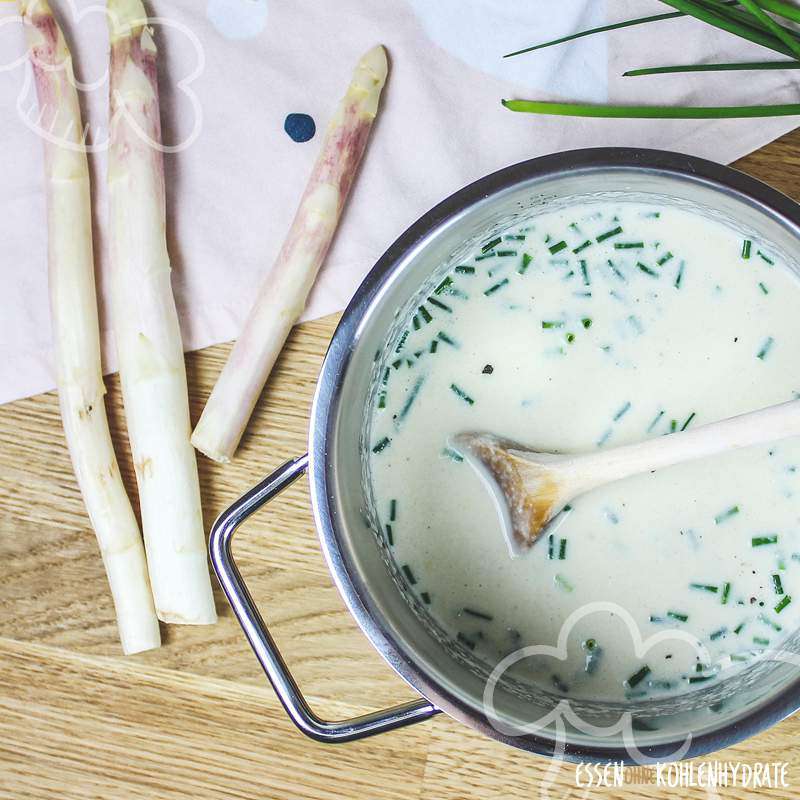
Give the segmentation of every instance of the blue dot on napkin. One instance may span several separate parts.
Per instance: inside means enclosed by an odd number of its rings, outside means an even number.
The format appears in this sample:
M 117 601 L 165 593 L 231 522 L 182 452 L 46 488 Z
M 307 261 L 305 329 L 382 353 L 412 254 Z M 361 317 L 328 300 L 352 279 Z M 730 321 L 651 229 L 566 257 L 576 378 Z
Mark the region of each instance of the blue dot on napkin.
M 316 126 L 312 117 L 307 114 L 301 113 L 291 113 L 286 116 L 284 125 L 284 129 L 294 142 L 304 142 L 308 141 L 314 137 L 316 130 Z

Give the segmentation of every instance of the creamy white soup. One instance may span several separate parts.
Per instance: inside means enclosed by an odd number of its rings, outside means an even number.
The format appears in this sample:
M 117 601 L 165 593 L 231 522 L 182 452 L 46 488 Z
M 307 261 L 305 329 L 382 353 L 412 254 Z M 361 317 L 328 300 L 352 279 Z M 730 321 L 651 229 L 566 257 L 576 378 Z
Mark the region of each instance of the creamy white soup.
M 566 652 L 534 655 L 520 665 L 531 680 L 566 696 L 613 700 L 685 691 L 730 675 L 779 645 L 798 625 L 800 594 L 800 440 L 752 448 L 613 483 L 577 498 L 526 554 L 511 559 L 493 500 L 479 477 L 449 440 L 460 431 L 488 431 L 540 450 L 583 453 L 665 435 L 800 396 L 800 282 L 769 246 L 701 213 L 670 206 L 606 203 L 575 205 L 537 215 L 485 241 L 470 257 L 458 263 L 420 303 L 388 346 L 368 427 L 370 483 L 381 530 L 405 581 L 433 617 L 461 646 L 490 664 L 526 645 L 556 645 L 565 623 Z

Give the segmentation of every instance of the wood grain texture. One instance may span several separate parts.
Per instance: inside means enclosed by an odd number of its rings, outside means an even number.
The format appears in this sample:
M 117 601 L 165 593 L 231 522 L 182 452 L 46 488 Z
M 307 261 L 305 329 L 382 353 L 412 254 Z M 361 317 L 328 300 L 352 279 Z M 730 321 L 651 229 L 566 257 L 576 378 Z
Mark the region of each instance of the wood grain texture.
M 56 395 L 49 393 L 0 407 L 0 680 L 0 798 L 434 798 L 438 800 L 585 796 L 575 785 L 574 766 L 554 764 L 498 744 L 443 716 L 398 732 L 338 747 L 315 744 L 295 731 L 263 677 L 221 593 L 216 593 L 221 622 L 213 628 L 167 627 L 162 649 L 124 659 L 119 653 L 112 607 L 99 555 L 73 476 L 62 437 Z M 237 539 L 236 553 L 251 590 L 305 693 L 323 715 L 338 717 L 413 698 L 413 692 L 389 669 L 358 630 L 334 588 L 320 553 L 310 516 L 307 482 L 301 479 L 247 525 Z M 319 367 L 337 318 L 333 316 L 295 328 L 258 406 L 235 462 L 226 466 L 199 459 L 206 528 L 229 503 L 285 459 L 305 452 L 309 408 Z M 721 759 L 789 762 L 794 790 L 721 790 L 723 798 L 776 797 L 800 796 L 800 718 L 787 720 L 763 734 L 717 755 Z M 800 135 L 797 131 L 741 161 L 737 166 L 800 200 Z M 186 357 L 194 421 L 230 348 L 222 344 Z M 109 416 L 125 483 L 135 498 L 135 481 L 127 445 L 117 376 L 107 379 Z M 596 792 L 606 798 L 707 797 L 705 790 L 660 790 L 643 784 Z

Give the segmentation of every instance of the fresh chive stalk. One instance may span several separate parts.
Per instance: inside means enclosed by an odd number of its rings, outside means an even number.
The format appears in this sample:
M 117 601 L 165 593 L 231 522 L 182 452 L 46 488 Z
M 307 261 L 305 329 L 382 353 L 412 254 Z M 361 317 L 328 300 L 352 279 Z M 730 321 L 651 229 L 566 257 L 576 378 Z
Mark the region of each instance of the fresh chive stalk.
M 623 231 L 622 226 L 616 226 L 616 227 L 598 235 L 595 240 L 599 243 L 601 243 L 606 240 L 622 233 Z
M 714 519 L 716 524 L 718 525 L 736 515 L 740 512 L 738 505 L 735 505 L 717 514 Z
M 495 618 L 493 616 L 481 611 L 466 607 L 465 606 L 462 610 L 464 614 L 486 621 L 491 621 Z
M 450 388 L 456 395 L 469 405 L 474 405 L 474 399 L 470 396 L 462 389 L 454 383 L 451 383 Z
M 794 56 L 793 50 L 772 32 L 760 27 L 751 26 L 750 19 L 731 10 L 711 9 L 699 2 L 692 0 L 661 0 L 661 2 L 711 25 L 739 36 L 750 41 L 789 56 Z
M 759 249 L 757 250 L 757 254 L 763 261 L 771 266 L 775 264 L 774 260 L 765 254 Z
M 493 294 L 501 289 L 509 283 L 509 278 L 504 278 L 504 279 L 485 290 L 484 293 L 485 296 L 489 296 Z
M 452 308 L 447 305 L 436 298 L 432 296 L 428 297 L 428 302 L 429 302 L 436 307 L 448 313 L 452 313 Z
M 661 14 L 644 17 L 585 30 L 563 37 L 538 44 L 505 54 L 502 58 L 509 58 L 578 39 L 600 33 L 653 22 L 686 16 L 681 12 L 669 12 Z
M 425 380 L 425 376 L 423 375 L 417 379 L 406 400 L 401 410 L 398 415 L 398 420 L 403 420 L 407 415 L 416 399 Z
M 737 0 L 746 9 L 767 29 L 788 47 L 791 52 L 796 58 L 800 57 L 800 44 L 792 33 L 779 24 L 771 17 L 753 0 Z
M 635 688 L 651 671 L 650 667 L 645 664 L 638 670 L 625 680 L 624 683 L 625 687 L 631 689 Z
M 449 447 L 445 447 L 442 451 L 442 455 L 448 458 L 457 463 L 460 463 L 464 461 L 464 457 L 457 451 Z
M 514 56 L 599 33 L 686 15 L 782 54 L 800 58 L 800 34 L 791 28 L 780 24 L 764 11 L 768 11 L 793 22 L 800 22 L 800 8 L 781 0 L 661 0 L 677 10 L 668 14 L 650 16 L 585 30 L 509 53 L 505 57 Z M 786 104 L 771 106 L 676 107 L 666 106 L 594 106 L 575 103 L 554 103 L 520 100 L 502 101 L 509 110 L 533 113 L 607 117 L 642 118 L 723 118 L 792 115 L 800 113 L 799 104 Z M 749 69 L 791 69 L 800 67 L 800 63 L 796 62 L 761 62 L 650 67 L 626 72 L 625 76 L 637 76 L 673 72 Z
M 774 343 L 774 339 L 770 335 L 766 340 L 757 354 L 757 358 L 763 361 L 768 354 Z
M 690 583 L 689 585 L 692 589 L 704 591 L 712 593 L 718 593 L 719 587 L 715 585 L 702 584 L 698 583 Z
M 387 437 L 384 437 L 376 443 L 372 448 L 372 452 L 376 454 L 381 452 L 389 445 L 391 440 Z
M 626 401 L 623 405 L 614 415 L 613 419 L 615 422 L 620 420 L 631 408 L 631 401 Z
M 800 23 L 800 9 L 795 5 L 788 3 L 783 0 L 756 0 L 757 5 L 764 9 L 793 22 Z
M 414 586 L 417 582 L 417 580 L 411 568 L 408 564 L 403 564 L 401 569 L 409 583 Z
M 452 277 L 448 276 L 436 287 L 433 294 L 439 295 L 443 293 L 449 289 L 452 285 L 453 281 Z
M 660 277 L 659 273 L 655 270 L 650 267 L 639 261 L 636 266 L 637 266 L 639 270 L 648 275 L 656 278 Z
M 675 288 L 679 289 L 681 284 L 685 267 L 685 262 L 681 261 L 677 275 L 674 284 Z
M 773 535 L 752 537 L 751 542 L 751 546 L 755 547 L 774 544 L 778 542 L 778 535 L 777 534 Z
M 669 74 L 699 72 L 728 71 L 753 71 L 776 70 L 789 70 L 800 69 L 800 61 L 788 60 L 790 61 L 768 61 L 746 62 L 715 63 L 653 67 L 630 70 L 623 73 L 623 77 L 636 77 L 663 74 Z
M 501 104 L 511 111 L 549 115 L 602 118 L 645 119 L 710 119 L 757 118 L 800 115 L 800 104 L 795 103 L 768 105 L 716 106 L 670 106 L 648 105 L 591 105 L 576 103 L 563 103 L 532 100 L 510 100 L 502 99 Z
M 653 430 L 663 416 L 664 416 L 665 412 L 664 410 L 660 410 L 648 427 L 646 432 L 649 433 Z

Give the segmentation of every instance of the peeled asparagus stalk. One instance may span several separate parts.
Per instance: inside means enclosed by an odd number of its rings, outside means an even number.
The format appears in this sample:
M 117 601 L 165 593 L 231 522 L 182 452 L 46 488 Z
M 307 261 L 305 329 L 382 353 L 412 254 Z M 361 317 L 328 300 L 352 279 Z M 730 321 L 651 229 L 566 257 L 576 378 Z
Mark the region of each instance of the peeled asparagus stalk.
M 114 328 L 126 415 L 139 489 L 145 545 L 156 610 L 159 618 L 170 623 L 209 624 L 217 621 L 207 563 L 196 459 L 190 440 L 190 422 L 185 367 L 178 319 L 170 281 L 170 265 L 165 236 L 165 193 L 162 152 L 148 142 L 161 142 L 156 69 L 156 49 L 141 0 L 108 0 L 111 47 L 110 88 L 110 148 L 108 156 L 109 226 Z
M 348 89 L 329 125 L 323 145 L 287 237 L 271 271 L 264 281 L 239 337 L 213 390 L 192 436 L 192 443 L 197 449 L 217 461 L 228 462 L 233 457 L 253 409 L 291 328 L 300 315 L 331 242 L 378 109 L 378 103 L 388 70 L 386 54 L 382 46 L 375 46 L 359 61 Z
M 140 530 L 122 481 L 112 444 L 105 410 L 92 246 L 89 173 L 70 55 L 62 34 L 45 0 L 20 0 L 38 94 L 41 123 L 52 135 L 44 141 L 48 234 L 48 260 L 53 346 L 62 421 L 71 459 L 89 517 L 97 537 L 113 597 L 123 652 L 129 654 L 160 647 L 160 631 L 152 600 Z

